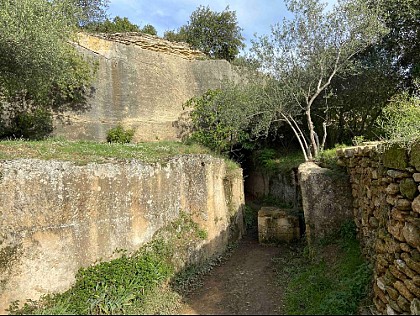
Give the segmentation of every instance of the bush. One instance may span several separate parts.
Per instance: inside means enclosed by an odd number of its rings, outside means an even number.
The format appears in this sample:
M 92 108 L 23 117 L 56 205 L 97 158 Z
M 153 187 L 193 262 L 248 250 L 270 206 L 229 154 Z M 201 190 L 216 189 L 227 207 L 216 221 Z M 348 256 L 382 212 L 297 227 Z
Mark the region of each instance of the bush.
M 125 130 L 122 125 L 119 124 L 117 127 L 111 129 L 107 132 L 107 136 L 106 138 L 107 142 L 112 143 L 120 143 L 122 144 L 131 142 L 134 135 L 134 131 L 133 129 Z
M 416 97 L 411 97 L 407 94 L 402 94 L 393 98 L 389 104 L 383 109 L 383 114 L 377 121 L 377 122 L 384 132 L 386 140 L 394 141 L 405 141 L 420 137 L 420 99 Z
M 22 138 L 30 140 L 40 140 L 48 136 L 53 130 L 52 116 L 50 112 L 46 110 L 42 109 L 37 109 L 32 112 L 27 112 L 17 113 L 12 117 L 10 121 L 10 125 L 4 128 L 2 137 L 18 138 Z

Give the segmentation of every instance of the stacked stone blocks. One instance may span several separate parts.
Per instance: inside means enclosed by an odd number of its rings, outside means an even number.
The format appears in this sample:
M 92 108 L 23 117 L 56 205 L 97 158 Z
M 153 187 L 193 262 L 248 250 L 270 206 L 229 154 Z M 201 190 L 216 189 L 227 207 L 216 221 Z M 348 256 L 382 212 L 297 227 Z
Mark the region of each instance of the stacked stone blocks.
M 364 253 L 374 265 L 374 305 L 381 314 L 419 314 L 420 300 L 420 157 L 420 141 L 410 146 L 375 144 L 337 150 L 339 164 L 347 167 L 352 188 L 354 216 Z

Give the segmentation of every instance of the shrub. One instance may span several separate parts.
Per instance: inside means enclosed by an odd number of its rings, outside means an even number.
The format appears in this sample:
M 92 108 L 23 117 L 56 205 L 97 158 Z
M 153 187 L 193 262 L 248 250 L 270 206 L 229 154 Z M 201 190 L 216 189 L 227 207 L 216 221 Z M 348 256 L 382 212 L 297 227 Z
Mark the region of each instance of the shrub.
M 119 124 L 117 127 L 111 129 L 107 132 L 107 136 L 106 138 L 107 142 L 112 143 L 120 143 L 122 144 L 131 142 L 134 135 L 134 131 L 133 129 L 125 130 L 122 125 Z
M 420 99 L 416 97 L 411 97 L 407 94 L 402 94 L 393 98 L 389 104 L 383 109 L 383 114 L 377 121 L 377 122 L 384 132 L 385 138 L 389 140 L 402 141 L 408 140 L 420 137 Z
M 53 131 L 52 116 L 50 112 L 46 110 L 42 109 L 37 109 L 32 112 L 27 112 L 17 113 L 12 117 L 10 125 L 5 131 L 4 136 L 8 137 L 29 139 L 30 140 L 40 140 L 46 137 Z

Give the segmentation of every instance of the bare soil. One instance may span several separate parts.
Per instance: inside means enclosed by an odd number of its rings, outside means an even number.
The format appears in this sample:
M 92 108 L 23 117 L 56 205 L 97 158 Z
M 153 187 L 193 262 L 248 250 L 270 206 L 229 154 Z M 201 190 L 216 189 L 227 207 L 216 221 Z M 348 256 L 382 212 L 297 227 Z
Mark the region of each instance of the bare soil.
M 244 237 L 226 260 L 221 264 L 217 266 L 203 278 L 203 286 L 188 295 L 185 300 L 185 306 L 181 310 L 180 314 L 191 315 L 211 314 L 216 315 L 283 315 L 283 289 L 278 277 L 278 273 L 274 260 L 285 259 L 290 256 L 291 247 L 287 245 L 259 245 L 255 232 Z

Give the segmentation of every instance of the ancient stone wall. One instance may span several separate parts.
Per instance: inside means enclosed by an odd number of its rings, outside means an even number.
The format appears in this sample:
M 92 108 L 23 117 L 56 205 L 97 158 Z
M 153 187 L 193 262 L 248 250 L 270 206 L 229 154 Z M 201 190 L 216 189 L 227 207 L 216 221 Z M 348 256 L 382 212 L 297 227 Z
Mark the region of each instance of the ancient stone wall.
M 173 158 L 165 165 L 147 165 L 135 160 L 122 163 L 89 164 L 81 166 L 71 162 L 22 159 L 0 162 L 0 314 L 4 312 L 12 301 L 38 298 L 43 294 L 63 291 L 70 287 L 79 268 L 88 266 L 100 260 L 109 260 L 116 257 L 115 250 L 134 251 L 152 239 L 155 232 L 177 218 L 183 212 L 189 213 L 197 224 L 207 232 L 207 237 L 197 247 L 189 260 L 194 263 L 222 252 L 230 241 L 240 238 L 244 231 L 242 212 L 244 200 L 242 169 L 228 171 L 223 160 L 206 155 L 186 155 Z
M 347 168 L 350 178 L 354 200 L 353 211 L 364 253 L 374 265 L 374 303 L 378 311 L 383 314 L 420 314 L 420 167 L 420 142 L 408 148 L 395 144 L 389 147 L 377 144 L 341 149 L 336 152 L 340 158 L 339 163 Z
M 269 196 L 277 199 L 283 203 L 290 205 L 294 208 L 298 208 L 301 207 L 301 199 L 300 188 L 297 182 L 297 170 L 290 170 L 287 172 L 282 171 L 276 172 L 268 172 L 257 170 L 251 170 L 247 176 L 245 183 L 245 189 L 246 193 L 258 198 Z
M 54 123 L 54 134 L 69 139 L 83 139 L 105 141 L 107 131 L 120 123 L 125 127 L 135 129 L 134 141 L 180 140 L 185 132 L 183 123 L 188 109 L 183 109 L 183 104 L 192 97 L 201 95 L 209 89 L 219 89 L 226 80 L 237 80 L 238 76 L 229 62 L 222 60 L 207 60 L 201 52 L 191 50 L 184 44 L 174 43 L 152 36 L 135 33 L 125 33 L 109 35 L 89 35 L 80 33 L 77 47 L 81 53 L 97 62 L 98 68 L 95 81 L 85 110 L 77 113 L 71 112 L 65 113 L 66 120 L 56 119 Z
M 300 165 L 298 169 L 298 176 L 302 197 L 302 203 L 304 214 L 306 230 L 306 239 L 310 245 L 314 240 L 325 237 L 335 232 L 347 221 L 352 219 L 352 215 L 351 208 L 352 200 L 350 187 L 346 175 L 338 174 L 327 168 L 323 168 L 312 162 L 307 162 Z

